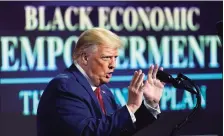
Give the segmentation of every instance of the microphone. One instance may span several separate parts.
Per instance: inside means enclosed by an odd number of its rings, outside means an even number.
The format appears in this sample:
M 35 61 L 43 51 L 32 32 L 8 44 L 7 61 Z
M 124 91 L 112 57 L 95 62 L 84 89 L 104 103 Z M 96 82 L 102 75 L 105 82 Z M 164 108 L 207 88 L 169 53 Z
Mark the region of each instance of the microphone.
M 156 77 L 158 79 L 162 81 L 163 82 L 167 83 L 171 83 L 175 82 L 173 77 L 169 74 L 163 71 L 159 70 L 158 71 Z
M 156 77 L 156 78 L 165 83 L 169 83 L 171 84 L 176 88 L 180 89 L 184 89 L 190 92 L 190 93 L 197 94 L 197 92 L 193 89 L 191 88 L 194 88 L 185 81 L 186 80 L 182 80 L 179 78 L 174 78 L 169 74 L 163 71 L 159 70 L 158 71 Z

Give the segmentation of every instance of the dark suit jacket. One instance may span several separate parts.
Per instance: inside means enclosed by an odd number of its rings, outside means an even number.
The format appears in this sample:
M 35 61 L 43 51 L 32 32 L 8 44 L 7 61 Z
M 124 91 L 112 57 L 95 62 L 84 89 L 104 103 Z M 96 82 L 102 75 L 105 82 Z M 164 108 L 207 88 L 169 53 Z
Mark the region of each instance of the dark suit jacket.
M 131 135 L 140 129 L 153 122 L 155 119 L 152 115 L 146 108 L 143 103 L 140 107 L 135 114 L 136 118 L 136 122 L 133 124 L 130 115 L 126 106 L 121 107 L 116 104 L 114 98 L 112 94 L 106 85 L 102 85 L 101 89 L 104 93 L 102 93 L 104 103 L 106 111 L 106 115 L 102 113 L 100 106 L 96 97 L 92 89 L 87 80 L 76 67 L 74 64 L 61 74 L 55 77 L 48 85 L 42 95 L 38 106 L 37 117 L 37 126 L 38 136 L 77 136 L 81 135 L 90 136 L 107 136 L 111 135 L 115 136 L 124 135 Z

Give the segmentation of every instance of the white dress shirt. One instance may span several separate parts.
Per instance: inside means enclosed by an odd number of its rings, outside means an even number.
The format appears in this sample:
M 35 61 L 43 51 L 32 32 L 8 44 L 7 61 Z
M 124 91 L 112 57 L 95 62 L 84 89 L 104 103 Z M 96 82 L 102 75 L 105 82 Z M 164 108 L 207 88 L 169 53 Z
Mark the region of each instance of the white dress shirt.
M 95 90 L 97 87 L 93 85 L 92 81 L 90 79 L 86 73 L 76 61 L 74 61 L 74 64 L 78 69 L 84 76 L 88 81 L 93 91 L 95 91 Z M 160 112 L 161 113 L 159 106 L 155 108 L 151 107 L 144 99 L 144 104 L 148 110 L 152 113 L 155 118 L 157 118 L 157 116 Z M 136 121 L 136 118 L 134 114 L 134 112 L 133 114 L 127 106 L 126 104 L 126 106 L 128 110 L 131 117 L 133 123 L 137 122 Z

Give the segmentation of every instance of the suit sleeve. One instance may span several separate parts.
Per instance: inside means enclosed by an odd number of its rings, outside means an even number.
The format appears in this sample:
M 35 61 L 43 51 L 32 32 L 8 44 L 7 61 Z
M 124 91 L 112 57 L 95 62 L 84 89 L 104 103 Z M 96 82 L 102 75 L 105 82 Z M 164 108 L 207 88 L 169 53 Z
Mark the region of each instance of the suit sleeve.
M 134 133 L 142 129 L 148 125 L 154 122 L 156 119 L 150 110 L 148 110 L 144 103 L 144 101 L 143 101 L 140 107 L 136 112 L 134 115 L 136 120 L 137 121 L 133 124 L 135 124 L 135 128 L 133 132 L 131 133 Z M 114 96 L 110 91 L 108 87 L 104 86 L 110 93 L 111 99 L 115 105 L 117 105 L 118 108 L 121 107 L 120 105 L 116 104 Z M 129 114 L 131 117 L 130 113 Z M 127 107 L 126 105 L 125 107 Z
M 156 119 L 153 115 L 146 107 L 142 101 L 142 103 L 140 107 L 136 112 L 135 114 L 136 120 L 135 124 L 136 126 L 136 131 L 140 130 L 141 129 L 154 122 Z
M 135 112 L 134 117 L 135 115 L 136 122 L 134 123 L 135 127 L 134 131 L 131 133 L 134 133 L 142 129 L 148 125 L 154 122 L 156 119 L 150 110 L 148 110 L 144 103 L 144 101 L 142 101 L 142 103 L 139 109 Z M 110 91 L 108 87 L 106 86 L 104 86 L 105 90 L 106 88 L 109 93 L 111 97 L 111 101 L 117 106 L 118 110 L 120 106 L 121 107 L 120 105 L 116 104 L 114 96 Z M 130 113 L 129 114 L 131 117 Z M 125 107 L 127 107 L 126 105 Z
M 102 116 L 102 118 L 97 118 L 93 116 L 92 115 L 89 109 L 88 105 L 83 98 L 78 95 L 75 94 L 68 91 L 67 89 L 66 83 L 61 82 L 56 88 L 55 88 L 57 93 L 56 98 L 56 111 L 60 120 L 60 124 L 65 126 L 63 127 L 65 132 L 66 131 L 71 133 L 70 134 L 78 135 L 82 135 L 89 136 L 89 135 L 96 136 L 115 135 L 114 136 L 120 135 L 125 133 L 127 134 L 132 133 L 135 129 L 135 125 L 133 124 L 129 114 L 126 106 L 121 107 L 121 108 L 116 110 L 112 115 L 108 116 Z

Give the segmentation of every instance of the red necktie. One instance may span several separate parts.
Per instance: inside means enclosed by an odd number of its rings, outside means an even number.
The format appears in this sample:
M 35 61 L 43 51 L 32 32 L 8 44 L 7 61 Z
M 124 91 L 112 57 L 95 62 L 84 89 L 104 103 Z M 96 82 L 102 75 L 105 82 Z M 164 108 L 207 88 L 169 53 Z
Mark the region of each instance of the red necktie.
M 105 114 L 105 110 L 103 100 L 100 89 L 98 86 L 95 91 L 95 93 L 101 108 L 104 114 Z

